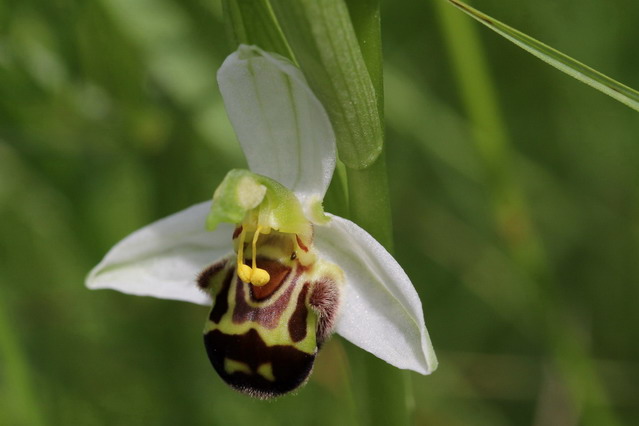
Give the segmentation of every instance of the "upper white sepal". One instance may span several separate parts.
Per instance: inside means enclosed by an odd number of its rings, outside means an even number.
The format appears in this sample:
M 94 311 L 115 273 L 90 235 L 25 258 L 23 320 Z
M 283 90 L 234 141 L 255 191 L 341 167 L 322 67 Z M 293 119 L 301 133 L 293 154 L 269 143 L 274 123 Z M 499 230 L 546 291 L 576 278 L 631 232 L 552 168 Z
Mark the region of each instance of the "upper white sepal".
M 252 172 L 269 177 L 295 192 L 303 206 L 312 195 L 323 199 L 333 174 L 336 158 L 335 136 L 326 111 L 308 85 L 301 71 L 285 58 L 275 54 L 266 52 L 255 46 L 242 45 L 226 59 L 216 75 L 227 112 Z

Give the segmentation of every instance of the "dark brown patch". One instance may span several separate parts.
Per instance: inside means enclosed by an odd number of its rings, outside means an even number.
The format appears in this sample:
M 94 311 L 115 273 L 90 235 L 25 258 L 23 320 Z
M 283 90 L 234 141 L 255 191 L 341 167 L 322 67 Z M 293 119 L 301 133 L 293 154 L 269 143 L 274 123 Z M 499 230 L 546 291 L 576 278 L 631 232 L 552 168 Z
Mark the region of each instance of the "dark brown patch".
M 312 292 L 309 303 L 311 307 L 318 315 L 318 322 L 316 334 L 316 339 L 318 348 L 329 338 L 335 327 L 337 314 L 339 310 L 340 296 L 340 289 L 336 283 L 330 279 L 324 279 L 316 283 Z
M 247 303 L 245 299 L 246 287 L 252 287 L 252 285 L 244 283 L 240 280 L 236 280 L 236 290 L 235 305 L 233 313 L 233 323 L 240 324 L 249 321 L 256 322 L 267 328 L 272 329 L 277 326 L 283 311 L 285 310 L 290 300 L 297 279 L 297 275 L 288 286 L 288 288 L 272 303 L 267 306 L 252 306 Z
M 231 282 L 235 276 L 235 268 L 228 269 L 228 271 L 221 288 L 219 292 L 216 296 L 213 306 L 209 315 L 209 319 L 216 324 L 219 323 L 222 317 L 229 309 L 228 296 Z
M 298 245 L 304 252 L 308 252 L 309 249 L 308 248 L 302 241 L 298 235 L 296 233 L 296 240 Z
M 251 295 L 254 300 L 261 301 L 269 297 L 280 287 L 282 283 L 287 277 L 291 270 L 291 268 L 277 261 L 263 258 L 257 258 L 256 263 L 258 267 L 266 270 L 270 276 L 270 280 L 266 285 L 258 287 L 259 286 L 251 286 Z
M 210 362 L 223 380 L 236 390 L 258 398 L 265 399 L 273 398 L 294 390 L 305 382 L 311 373 L 315 357 L 315 354 L 308 354 L 288 345 L 281 345 L 267 346 L 256 330 L 252 329 L 241 335 L 227 335 L 218 330 L 211 331 L 204 335 L 204 342 Z M 240 372 L 227 373 L 224 368 L 225 359 L 235 360 L 246 364 L 251 369 L 251 374 Z M 266 363 L 271 363 L 275 381 L 269 381 L 257 373 L 258 366 Z
M 306 306 L 306 296 L 308 292 L 309 283 L 305 283 L 298 297 L 295 311 L 289 320 L 288 327 L 291 338 L 294 342 L 298 342 L 304 339 L 307 333 L 307 320 L 308 310 Z
M 215 277 L 228 263 L 228 259 L 224 259 L 210 266 L 205 269 L 198 275 L 197 282 L 198 287 L 203 290 L 208 290 L 211 286 L 211 282 Z
M 244 228 L 240 225 L 241 226 L 237 226 L 234 230 L 232 237 L 233 240 L 237 238 L 239 236 L 243 229 Z

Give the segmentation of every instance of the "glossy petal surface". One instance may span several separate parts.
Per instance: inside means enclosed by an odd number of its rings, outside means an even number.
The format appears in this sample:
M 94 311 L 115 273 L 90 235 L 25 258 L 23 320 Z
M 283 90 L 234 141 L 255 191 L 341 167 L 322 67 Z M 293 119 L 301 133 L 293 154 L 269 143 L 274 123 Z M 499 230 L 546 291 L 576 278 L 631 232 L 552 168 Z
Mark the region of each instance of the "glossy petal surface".
M 331 215 L 331 220 L 327 226 L 316 226 L 316 246 L 321 256 L 337 264 L 343 269 L 346 279 L 343 304 L 337 326 L 337 332 L 345 338 L 396 367 L 413 370 L 423 374 L 430 374 L 437 366 L 437 361 L 425 326 L 421 302 L 410 280 L 401 267 L 389 253 L 370 235 L 354 223 L 339 217 Z
M 335 166 L 335 138 L 329 119 L 322 105 L 309 88 L 300 70 L 283 57 L 265 52 L 255 46 L 242 46 L 227 58 L 218 72 L 218 82 L 229 117 L 247 159 L 251 171 L 272 178 L 295 192 L 303 203 L 314 195 L 322 199 L 330 182 Z
M 205 305 L 211 305 L 210 297 L 196 287 L 196 276 L 206 266 L 232 252 L 231 236 L 233 231 L 233 225 L 222 224 L 213 232 L 206 232 L 205 227 L 205 219 L 210 209 L 211 202 L 204 202 L 157 221 L 129 235 L 113 247 L 104 258 L 90 273 L 87 279 L 87 286 L 92 289 L 111 289 L 130 294 L 185 301 Z

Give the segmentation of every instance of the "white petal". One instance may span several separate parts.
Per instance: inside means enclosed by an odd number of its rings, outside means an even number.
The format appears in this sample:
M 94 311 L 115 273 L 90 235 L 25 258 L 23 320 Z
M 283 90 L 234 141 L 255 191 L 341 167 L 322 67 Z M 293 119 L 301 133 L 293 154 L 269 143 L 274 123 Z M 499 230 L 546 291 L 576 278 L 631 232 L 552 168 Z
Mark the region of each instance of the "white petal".
M 295 192 L 304 203 L 310 196 L 315 195 L 322 199 L 330 182 L 335 166 L 336 157 L 335 137 L 325 109 L 312 92 L 300 70 L 282 56 L 266 52 L 254 46 L 241 45 L 236 52 L 229 56 L 218 71 L 217 77 L 228 115 L 247 159 L 250 171 L 272 178 Z
M 86 285 L 92 289 L 113 289 L 129 294 L 185 301 L 208 306 L 212 303 L 209 297 L 196 286 L 197 275 L 208 265 L 232 252 L 231 240 L 233 229 L 232 225 L 222 224 L 213 232 L 206 232 L 205 227 L 205 219 L 210 209 L 211 202 L 204 202 L 153 223 L 129 235 L 113 247 L 99 264 L 92 270 L 87 278 Z
M 371 236 L 364 230 L 352 222 L 330 214 L 332 220 L 325 226 L 316 226 L 315 245 L 321 255 L 341 267 L 346 275 L 346 283 L 343 302 L 336 330 L 343 337 L 391 364 L 400 368 L 413 370 L 423 374 L 430 374 L 437 366 L 437 360 L 425 326 L 421 302 L 410 280 L 401 267 L 389 253 Z

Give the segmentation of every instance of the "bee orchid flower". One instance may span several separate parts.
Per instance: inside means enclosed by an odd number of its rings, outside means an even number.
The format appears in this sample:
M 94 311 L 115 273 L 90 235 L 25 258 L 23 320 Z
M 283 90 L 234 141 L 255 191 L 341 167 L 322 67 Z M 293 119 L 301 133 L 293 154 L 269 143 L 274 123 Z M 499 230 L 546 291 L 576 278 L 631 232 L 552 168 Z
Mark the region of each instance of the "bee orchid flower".
M 229 116 L 251 170 L 231 170 L 214 193 L 212 201 L 203 202 L 140 229 L 116 244 L 90 273 L 86 285 L 92 289 L 113 289 L 129 294 L 185 301 L 212 307 L 204 328 L 204 340 L 209 359 L 221 378 L 233 388 L 259 398 L 274 398 L 299 387 L 309 378 L 318 349 L 334 331 L 346 339 L 399 368 L 430 374 L 438 365 L 424 322 L 421 302 L 408 276 L 386 249 L 364 230 L 350 220 L 323 212 L 322 201 L 336 165 L 335 135 L 323 106 L 309 88 L 301 71 L 286 59 L 253 46 L 242 46 L 225 60 L 218 73 L 218 81 Z

